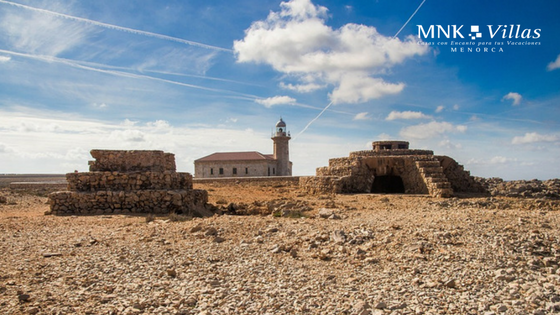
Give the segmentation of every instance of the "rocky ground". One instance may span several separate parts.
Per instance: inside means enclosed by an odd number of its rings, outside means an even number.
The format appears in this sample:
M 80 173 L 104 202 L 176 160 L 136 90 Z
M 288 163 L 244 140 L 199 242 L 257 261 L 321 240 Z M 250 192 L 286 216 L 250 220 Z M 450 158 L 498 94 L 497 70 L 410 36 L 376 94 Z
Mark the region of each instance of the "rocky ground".
M 130 216 L 123 215 L 66 217 L 44 216 L 48 208 L 45 196 L 1 190 L 0 207 L 0 309 L 2 314 L 359 314 L 546 314 L 560 312 L 560 204 L 554 200 L 499 197 L 441 199 L 419 196 L 362 194 L 358 195 L 310 196 L 290 187 L 262 187 L 246 186 L 226 187 L 196 185 L 209 191 L 211 203 L 223 208 L 223 212 L 249 215 L 219 215 L 209 218 Z
M 475 179 L 493 196 L 519 197 L 524 198 L 530 198 L 551 199 L 560 200 L 560 179 L 551 179 L 542 181 L 537 179 L 529 180 L 523 180 L 505 181 L 500 178 L 486 178 L 476 177 Z

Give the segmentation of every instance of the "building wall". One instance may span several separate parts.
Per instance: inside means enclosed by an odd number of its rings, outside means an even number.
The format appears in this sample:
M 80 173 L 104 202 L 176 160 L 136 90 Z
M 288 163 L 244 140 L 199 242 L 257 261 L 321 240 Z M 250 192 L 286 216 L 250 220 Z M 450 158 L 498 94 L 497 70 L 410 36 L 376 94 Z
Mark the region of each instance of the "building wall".
M 244 161 L 237 161 L 211 161 L 205 162 L 203 161 L 195 162 L 195 178 L 209 178 L 232 177 L 243 177 L 266 176 L 277 176 L 277 170 L 278 172 L 276 161 L 272 160 Z M 237 168 L 237 174 L 234 174 L 233 169 Z M 220 168 L 224 170 L 220 175 Z M 270 174 L 268 173 L 270 168 Z
M 195 188 L 200 189 L 199 184 L 210 184 L 214 187 L 223 187 L 233 185 L 251 186 L 260 187 L 291 187 L 295 188 L 299 187 L 299 181 L 300 177 L 296 176 L 268 176 L 264 177 L 239 177 L 217 178 L 193 178 L 193 183 Z

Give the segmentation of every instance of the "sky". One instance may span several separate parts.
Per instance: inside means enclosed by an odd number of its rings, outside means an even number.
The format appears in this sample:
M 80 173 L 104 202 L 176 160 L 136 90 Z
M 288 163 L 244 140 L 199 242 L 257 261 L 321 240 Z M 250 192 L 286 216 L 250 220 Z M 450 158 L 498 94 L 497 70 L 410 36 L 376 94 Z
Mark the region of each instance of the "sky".
M 250 151 L 272 154 L 271 131 L 281 116 L 291 133 L 290 152 L 294 175 L 314 175 L 316 168 L 328 165 L 328 159 L 348 156 L 350 152 L 371 149 L 372 140 L 409 140 L 411 148 L 433 150 L 435 154 L 453 157 L 475 176 L 500 177 L 508 180 L 560 178 L 560 18 L 560 2 L 553 0 L 483 0 L 461 1 L 437 0 L 344 0 L 233 0 L 188 1 L 184 0 L 105 0 L 89 1 L 67 0 L 0 0 L 0 173 L 63 173 L 88 170 L 91 149 L 162 150 L 175 154 L 178 171 L 194 173 L 194 160 L 215 152 Z

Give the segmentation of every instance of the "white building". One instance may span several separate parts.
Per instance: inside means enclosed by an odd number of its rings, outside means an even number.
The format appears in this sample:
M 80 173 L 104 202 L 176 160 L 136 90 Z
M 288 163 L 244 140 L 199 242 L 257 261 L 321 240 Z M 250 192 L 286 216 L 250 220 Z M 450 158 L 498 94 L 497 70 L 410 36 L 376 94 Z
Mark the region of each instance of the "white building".
M 276 131 L 271 138 L 273 141 L 273 154 L 263 154 L 255 151 L 243 152 L 217 152 L 201 158 L 194 161 L 195 167 L 195 178 L 243 177 L 272 176 L 292 176 L 292 164 L 289 160 L 289 146 L 290 134 L 286 128 L 286 123 L 280 118 L 276 125 Z

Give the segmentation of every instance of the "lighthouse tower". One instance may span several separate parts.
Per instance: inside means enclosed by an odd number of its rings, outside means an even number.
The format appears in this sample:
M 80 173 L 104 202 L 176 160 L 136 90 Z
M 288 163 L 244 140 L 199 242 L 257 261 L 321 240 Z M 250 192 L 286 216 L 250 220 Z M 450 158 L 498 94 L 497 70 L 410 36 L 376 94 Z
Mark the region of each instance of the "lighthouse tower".
M 273 140 L 273 157 L 277 162 L 277 170 L 276 175 L 281 176 L 292 176 L 291 164 L 289 160 L 289 141 L 291 138 L 289 133 L 286 128 L 286 124 L 281 118 L 276 124 L 276 130 L 271 139 Z

